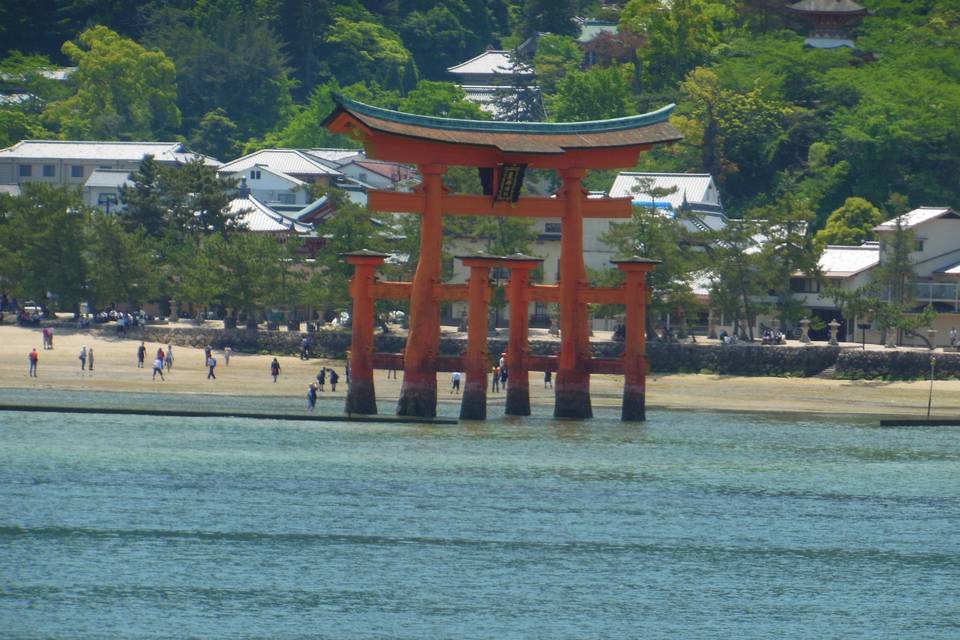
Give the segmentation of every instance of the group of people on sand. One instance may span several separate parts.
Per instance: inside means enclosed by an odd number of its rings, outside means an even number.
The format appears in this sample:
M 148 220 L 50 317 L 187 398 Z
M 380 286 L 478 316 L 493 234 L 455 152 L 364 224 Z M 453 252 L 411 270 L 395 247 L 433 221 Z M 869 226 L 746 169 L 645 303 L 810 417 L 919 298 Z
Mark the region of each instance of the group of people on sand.
M 308 385 L 307 398 L 307 402 L 308 410 L 313 411 L 315 408 L 319 393 L 324 391 L 325 385 L 329 382 L 331 392 L 336 392 L 336 385 L 338 384 L 340 376 L 334 369 L 326 367 L 321 367 L 317 375 L 315 380 Z M 349 382 L 349 374 L 346 382 Z M 346 370 L 349 372 L 349 365 Z

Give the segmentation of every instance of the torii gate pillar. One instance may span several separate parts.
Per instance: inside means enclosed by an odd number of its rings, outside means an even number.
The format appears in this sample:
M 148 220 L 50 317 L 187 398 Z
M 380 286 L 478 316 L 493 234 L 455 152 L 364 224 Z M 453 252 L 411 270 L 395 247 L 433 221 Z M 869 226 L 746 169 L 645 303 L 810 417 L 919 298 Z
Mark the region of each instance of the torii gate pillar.
M 468 284 L 468 342 L 465 363 L 466 378 L 460 413 L 460 419 L 481 420 L 486 419 L 487 389 L 487 374 L 489 367 L 489 357 L 487 351 L 488 307 L 490 298 L 489 277 L 490 269 L 499 262 L 499 258 L 479 255 L 460 257 L 464 265 L 470 268 Z
M 612 260 L 625 275 L 624 295 L 625 313 L 625 342 L 623 359 L 624 381 L 624 389 L 621 420 L 626 421 L 645 421 L 645 384 L 647 365 L 645 354 L 645 332 L 647 295 L 646 276 L 660 261 L 635 256 L 624 260 Z
M 512 256 L 504 257 L 503 261 L 511 270 L 508 293 L 508 300 L 510 308 L 509 317 L 509 332 L 506 363 L 508 372 L 505 413 L 509 415 L 526 416 L 530 415 L 529 381 L 527 357 L 528 345 L 528 296 L 529 274 L 531 270 L 539 266 L 543 261 L 538 258 L 518 254 Z
M 437 402 L 437 354 L 440 338 L 440 315 L 439 302 L 433 290 L 441 281 L 442 204 L 444 166 L 437 164 L 423 164 L 418 166 L 422 179 L 421 189 L 424 196 L 424 204 L 420 221 L 420 251 L 419 260 L 412 284 L 409 309 L 409 330 L 404 360 L 404 375 L 397 407 L 397 416 L 435 417 Z
M 582 202 L 585 197 L 581 183 L 585 170 L 581 168 L 569 168 L 560 172 L 563 182 L 562 195 L 566 204 L 562 224 L 560 263 L 560 321 L 561 343 L 555 390 L 554 417 L 583 419 L 593 417 L 589 390 L 590 382 L 590 353 L 587 305 L 579 299 L 580 289 L 586 286 L 586 275 L 583 257 L 583 219 Z
M 354 266 L 355 273 L 351 283 L 351 294 L 353 301 L 351 321 L 351 336 L 350 361 L 351 373 L 346 400 L 346 413 L 351 414 L 359 414 L 370 415 L 377 414 L 377 407 L 373 376 L 373 315 L 375 270 L 384 263 L 387 254 L 363 250 L 344 254 L 345 262 Z

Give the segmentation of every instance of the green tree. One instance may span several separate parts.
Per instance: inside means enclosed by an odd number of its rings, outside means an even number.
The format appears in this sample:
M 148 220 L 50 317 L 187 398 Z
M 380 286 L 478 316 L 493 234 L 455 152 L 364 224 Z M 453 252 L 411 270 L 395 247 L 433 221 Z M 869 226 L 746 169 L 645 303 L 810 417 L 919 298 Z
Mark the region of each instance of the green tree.
M 266 19 L 258 20 L 248 15 L 247 7 L 219 3 L 217 11 L 209 15 L 202 12 L 201 7 L 210 7 L 211 3 L 202 3 L 193 13 L 165 5 L 150 13 L 147 19 L 146 42 L 165 51 L 176 65 L 177 100 L 187 129 L 196 128 L 205 114 L 220 107 L 237 126 L 240 137 L 261 136 L 286 117 L 292 106 L 291 90 L 293 86 L 282 41 L 274 32 Z
M 223 109 L 217 108 L 204 115 L 196 129 L 190 134 L 190 148 L 197 152 L 217 158 L 225 161 L 237 157 L 239 153 L 238 127 L 227 115 Z
M 631 65 L 626 65 L 619 67 L 596 67 L 583 71 L 573 71 L 559 81 L 556 94 L 548 99 L 547 107 L 552 119 L 559 122 L 595 120 L 622 117 L 636 113 L 631 101 L 630 89 Z
M 553 94 L 556 90 L 558 82 L 569 73 L 578 69 L 583 61 L 583 51 L 572 37 L 550 34 L 543 34 L 538 38 L 536 51 L 533 58 L 533 64 L 540 87 L 547 94 Z
M 119 217 L 127 231 L 142 229 L 146 237 L 159 238 L 167 227 L 167 210 L 162 197 L 161 166 L 152 155 L 146 155 L 137 170 L 130 175 L 131 185 L 125 185 L 121 188 L 120 199 L 124 207 Z
M 686 101 L 672 121 L 684 135 L 684 140 L 676 146 L 679 153 L 689 152 L 688 162 L 712 174 L 723 188 L 735 195 L 757 190 L 758 185 L 767 186 L 772 182 L 775 173 L 769 168 L 779 148 L 786 119 L 792 112 L 790 107 L 778 101 L 766 98 L 759 87 L 743 94 L 723 87 L 715 73 L 700 67 L 690 74 L 680 87 Z
M 777 309 L 783 327 L 788 327 L 803 317 L 804 311 L 800 302 L 793 293 L 789 282 L 796 272 L 815 277 L 819 277 L 818 264 L 819 252 L 814 247 L 810 226 L 814 216 L 813 210 L 805 200 L 790 193 L 782 193 L 775 204 L 749 211 L 750 217 L 758 222 L 762 236 L 759 264 L 761 280 L 777 299 Z
M 470 30 L 462 24 L 451 8 L 443 4 L 437 4 L 424 11 L 413 11 L 406 18 L 400 28 L 400 35 L 416 62 L 417 67 L 426 78 L 440 80 L 446 77 L 446 70 L 450 60 L 462 60 L 471 47 L 476 47 L 475 38 Z
M 137 309 L 157 294 L 160 282 L 159 271 L 161 266 L 153 244 L 142 227 L 129 232 L 125 230 L 117 215 L 94 211 L 85 230 L 85 245 L 90 271 L 90 300 L 98 308 L 125 302 Z
M 404 112 L 451 118 L 481 120 L 488 120 L 490 116 L 475 103 L 467 101 L 465 91 L 460 87 L 452 83 L 421 80 L 413 91 L 400 101 L 399 110 Z
M 858 197 L 849 197 L 841 207 L 833 211 L 827 220 L 826 226 L 816 234 L 816 243 L 822 248 L 828 244 L 843 245 L 859 245 L 865 241 L 874 239 L 875 233 L 873 229 L 883 221 L 881 212 L 868 201 Z
M 77 312 L 88 291 L 88 264 L 84 252 L 84 233 L 88 212 L 82 205 L 78 191 L 37 182 L 23 183 L 21 196 L 0 195 L 0 283 L 16 297 L 40 301 L 48 299 L 49 292 L 52 307 Z
M 578 15 L 579 3 L 575 0 L 525 0 L 522 4 L 522 20 L 519 26 L 521 37 L 528 37 L 538 32 L 544 32 L 562 35 L 577 35 L 577 27 L 573 19 Z
M 215 268 L 219 271 L 223 289 L 218 294 L 219 301 L 227 307 L 244 312 L 249 326 L 253 326 L 266 307 L 282 302 L 283 281 L 291 258 L 285 246 L 274 238 L 257 233 L 238 233 L 228 237 L 212 235 L 205 239 L 214 258 Z
M 663 3 L 656 0 L 629 0 L 620 16 L 620 27 L 637 34 L 646 40 L 647 46 L 637 51 L 641 74 L 649 83 L 661 86 L 677 81 L 697 66 L 707 61 L 713 48 L 718 44 L 724 23 L 732 19 L 733 15 L 729 8 L 729 3 L 706 0 L 674 0 L 668 3 Z
M 330 65 L 339 82 L 345 85 L 363 81 L 372 81 L 388 89 L 404 90 L 413 87 L 417 80 L 418 72 L 412 56 L 396 33 L 379 24 L 363 21 L 355 22 L 338 16 L 328 32 L 325 41 L 330 53 Z
M 176 72 L 173 62 L 158 50 L 149 50 L 103 26 L 96 26 L 83 32 L 76 42 L 69 41 L 63 45 L 63 52 L 78 68 L 74 77 L 76 93 L 65 100 L 51 104 L 45 114 L 63 137 L 75 139 L 131 139 L 136 140 L 169 138 L 180 126 L 180 112 L 176 105 Z

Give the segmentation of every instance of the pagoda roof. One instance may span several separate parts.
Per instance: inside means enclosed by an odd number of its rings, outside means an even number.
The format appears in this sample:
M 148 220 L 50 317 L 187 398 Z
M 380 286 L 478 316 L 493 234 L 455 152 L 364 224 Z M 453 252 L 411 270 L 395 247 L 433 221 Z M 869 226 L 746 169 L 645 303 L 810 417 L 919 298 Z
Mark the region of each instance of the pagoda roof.
M 808 13 L 854 15 L 866 15 L 869 10 L 852 0 L 802 0 L 787 6 L 789 10 L 800 13 Z
M 336 95 L 334 112 L 323 122 L 328 126 L 342 113 L 347 113 L 371 131 L 439 143 L 497 148 L 504 153 L 564 154 L 567 150 L 644 146 L 681 140 L 682 136 L 667 120 L 675 105 L 672 104 L 650 113 L 606 120 L 560 123 L 489 121 L 455 119 L 404 113 L 367 105 Z

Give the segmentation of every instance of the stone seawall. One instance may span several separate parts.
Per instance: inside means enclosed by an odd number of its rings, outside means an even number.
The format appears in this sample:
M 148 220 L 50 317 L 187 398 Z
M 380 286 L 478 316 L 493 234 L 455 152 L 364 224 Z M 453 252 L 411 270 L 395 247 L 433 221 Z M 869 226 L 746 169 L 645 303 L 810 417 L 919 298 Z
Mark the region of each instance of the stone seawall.
M 879 378 L 897 380 L 928 378 L 931 367 L 930 359 L 931 353 L 924 351 L 908 351 L 899 349 L 864 351 L 851 349 L 841 352 L 836 365 L 836 377 L 850 379 L 874 379 Z M 960 378 L 960 353 L 936 353 L 935 376 L 938 379 Z

